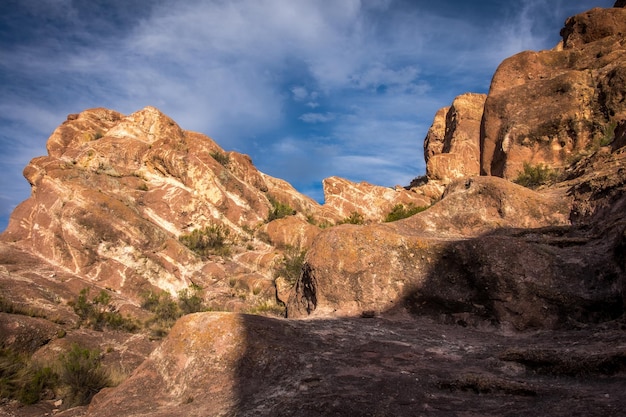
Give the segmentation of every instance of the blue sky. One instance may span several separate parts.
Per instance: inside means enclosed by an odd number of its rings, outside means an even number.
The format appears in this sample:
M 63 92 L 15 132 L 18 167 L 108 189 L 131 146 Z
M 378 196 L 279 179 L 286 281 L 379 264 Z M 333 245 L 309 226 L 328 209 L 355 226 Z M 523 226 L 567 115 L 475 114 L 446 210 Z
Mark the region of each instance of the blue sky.
M 449 104 L 455 96 L 467 92 L 487 92 L 493 72 L 503 59 L 523 50 L 551 49 L 559 40 L 559 31 L 567 17 L 594 7 L 612 7 L 614 0 L 522 0 L 518 2 L 437 0 L 183 0 L 3 0 L 0 5 L 0 172 L 0 231 L 5 228 L 13 208 L 30 195 L 30 188 L 21 172 L 31 158 L 46 154 L 45 143 L 52 131 L 70 114 L 94 107 L 105 107 L 129 114 L 151 104 L 177 121 L 182 128 L 206 133 L 225 149 L 249 154 L 260 171 L 287 180 L 302 192 L 322 202 L 321 179 L 334 175 L 385 186 L 407 185 L 412 178 L 425 173 L 422 142 L 436 110 Z

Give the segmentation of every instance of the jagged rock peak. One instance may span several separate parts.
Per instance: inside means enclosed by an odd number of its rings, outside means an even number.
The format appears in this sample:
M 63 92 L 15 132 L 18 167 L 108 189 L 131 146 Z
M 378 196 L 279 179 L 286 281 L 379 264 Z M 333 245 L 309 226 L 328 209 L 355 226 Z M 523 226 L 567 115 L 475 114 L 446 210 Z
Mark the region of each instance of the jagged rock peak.
M 567 19 L 564 27 L 560 33 L 563 38 L 563 45 L 565 49 L 581 48 L 583 45 L 600 40 L 607 37 L 614 36 L 623 36 L 626 32 L 626 10 L 619 10 L 624 7 L 617 2 L 614 8 L 595 8 Z
M 286 182 L 259 172 L 247 155 L 226 151 L 206 135 L 181 129 L 172 119 L 153 107 L 147 107 L 127 116 L 111 110 L 97 108 L 70 115 L 51 135 L 47 143 L 48 155 L 33 159 L 23 172 L 32 187 L 32 196 L 16 208 L 1 239 L 38 256 L 100 287 L 118 291 L 133 301 L 146 290 L 163 289 L 173 294 L 193 283 L 210 288 L 217 307 L 232 302 L 231 289 L 221 284 L 225 276 L 273 293 L 273 260 L 281 255 L 270 242 L 266 242 L 255 235 L 268 220 L 275 203 L 290 207 L 296 214 L 289 224 L 280 223 L 269 229 L 279 244 L 311 241 L 311 228 L 294 226 L 294 222 L 313 227 L 306 220 L 313 219 L 320 223 L 334 223 L 336 214 L 298 192 Z M 227 235 L 227 243 L 233 253 L 229 259 L 204 260 L 179 241 L 180 236 L 208 227 L 219 227 Z M 281 225 L 291 229 L 293 236 L 282 238 Z
M 439 181 L 444 185 L 455 179 L 477 175 L 480 173 L 480 126 L 486 94 L 466 93 L 455 98 L 450 107 L 446 107 L 438 111 L 424 141 L 424 157 L 427 164 L 426 173 L 429 180 Z

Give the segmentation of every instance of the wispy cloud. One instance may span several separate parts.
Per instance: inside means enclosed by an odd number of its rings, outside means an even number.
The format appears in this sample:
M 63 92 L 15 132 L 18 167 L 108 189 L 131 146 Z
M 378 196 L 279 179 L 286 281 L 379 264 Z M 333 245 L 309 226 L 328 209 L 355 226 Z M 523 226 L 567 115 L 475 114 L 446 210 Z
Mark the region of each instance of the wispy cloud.
M 336 119 L 335 114 L 326 112 L 328 113 L 307 113 L 300 115 L 299 119 L 306 123 L 325 123 Z

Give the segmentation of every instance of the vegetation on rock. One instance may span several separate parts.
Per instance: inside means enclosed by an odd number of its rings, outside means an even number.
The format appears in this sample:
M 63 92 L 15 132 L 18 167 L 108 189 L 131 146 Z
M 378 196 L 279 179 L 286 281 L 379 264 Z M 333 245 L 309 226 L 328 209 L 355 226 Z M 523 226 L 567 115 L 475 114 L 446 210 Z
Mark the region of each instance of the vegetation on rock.
M 179 241 L 191 250 L 202 257 L 206 257 L 210 255 L 217 255 L 225 257 L 230 255 L 230 245 L 228 239 L 231 231 L 222 224 L 211 224 L 200 229 L 196 229 L 187 234 L 183 234 L 179 236 Z
M 17 353 L 9 349 L 0 350 L 0 398 L 4 398 L 16 400 L 23 404 L 32 404 L 36 403 L 46 396 L 61 397 L 66 408 L 88 404 L 94 395 L 103 388 L 113 385 L 110 372 L 101 365 L 102 354 L 97 350 L 93 350 L 73 344 L 69 351 L 62 353 L 56 360 L 46 364 L 39 363 L 26 355 Z
M 426 210 L 429 206 L 415 206 L 412 202 L 406 206 L 402 204 L 395 205 L 385 218 L 385 222 L 391 222 L 407 218 L 421 212 Z
M 272 210 L 269 212 L 267 221 L 268 223 L 274 220 L 280 219 L 288 216 L 296 214 L 295 210 L 287 204 L 284 204 L 273 198 L 269 196 L 269 200 L 272 206 Z
M 299 277 L 302 270 L 307 250 L 296 247 L 288 247 L 285 251 L 279 265 L 276 269 L 274 275 L 275 278 L 279 277 L 283 277 L 289 284 L 294 285 Z
M 74 311 L 81 319 L 81 324 L 96 330 L 101 330 L 105 327 L 112 329 L 118 329 L 132 332 L 138 329 L 137 323 L 130 317 L 124 317 L 117 311 L 115 306 L 111 302 L 111 295 L 105 290 L 101 290 L 99 294 L 90 300 L 88 298 L 90 292 L 89 288 L 84 288 L 80 293 L 76 300 L 69 302 Z
M 59 381 L 61 385 L 66 387 L 68 403 L 69 406 L 85 405 L 89 403 L 94 395 L 102 389 L 111 385 L 111 379 L 106 369 L 101 366 L 101 355 L 99 351 L 81 347 L 76 344 L 73 344 L 70 351 L 61 355 L 60 359 L 59 376 Z
M 360 213 L 355 211 L 338 223 L 339 224 L 348 224 L 363 225 L 365 222 L 364 216 Z
M 515 183 L 528 188 L 534 189 L 542 185 L 555 181 L 558 177 L 558 173 L 547 165 L 542 164 L 532 165 L 529 163 L 525 162 L 523 166 L 523 170 L 514 181 Z
M 141 307 L 153 313 L 155 315 L 145 323 L 146 327 L 150 329 L 154 337 L 164 337 L 177 320 L 184 315 L 209 310 L 204 301 L 202 288 L 196 285 L 192 285 L 178 292 L 178 296 L 176 300 L 167 292 L 163 290 L 158 292 L 147 292 L 143 294 L 142 299 Z
M 210 156 L 223 166 L 226 167 L 228 166 L 230 162 L 230 158 L 228 154 L 217 151 L 210 153 Z

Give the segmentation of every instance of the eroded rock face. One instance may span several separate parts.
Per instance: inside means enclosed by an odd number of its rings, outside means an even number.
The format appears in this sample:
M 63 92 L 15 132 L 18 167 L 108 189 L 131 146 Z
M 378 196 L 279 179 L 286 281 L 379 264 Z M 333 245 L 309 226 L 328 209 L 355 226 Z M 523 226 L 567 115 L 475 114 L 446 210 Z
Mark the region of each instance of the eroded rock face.
M 473 176 L 480 174 L 480 126 L 486 94 L 479 94 L 469 93 L 456 97 L 451 106 L 438 111 L 425 139 L 424 146 L 424 154 L 427 165 L 426 171 L 429 180 L 441 181 L 444 185 L 455 179 Z
M 365 220 L 379 222 L 384 220 L 387 215 L 396 205 L 401 204 L 407 207 L 411 205 L 418 206 L 429 206 L 433 200 L 429 197 L 411 190 L 407 190 L 399 186 L 392 188 L 372 185 L 365 182 L 357 183 L 338 177 L 331 177 L 323 180 L 325 202 L 324 206 L 338 213 L 340 219 L 347 218 L 356 212 L 362 215 Z
M 562 31 L 564 47 L 542 52 L 523 52 L 503 61 L 494 75 L 485 105 L 481 135 L 481 173 L 515 179 L 522 170 L 524 162 L 536 165 L 541 163 L 554 167 L 565 167 L 570 160 L 609 140 L 610 132 L 615 123 L 626 118 L 626 105 L 623 99 L 623 80 L 626 73 L 626 49 L 624 45 L 626 10 L 619 8 L 595 9 L 569 19 Z
M 383 312 L 405 307 L 419 315 L 432 315 L 450 323 L 500 324 L 520 330 L 531 328 L 556 328 L 570 322 L 594 322 L 613 319 L 623 313 L 622 288 L 624 276 L 617 251 L 624 226 L 615 227 L 617 219 L 609 223 L 606 218 L 599 225 L 604 231 L 590 230 L 588 222 L 571 224 L 570 211 L 587 199 L 574 190 L 585 189 L 596 180 L 591 171 L 570 188 L 555 189 L 540 193 L 528 190 L 496 177 L 476 177 L 452 183 L 441 201 L 429 209 L 410 218 L 389 224 L 364 226 L 342 226 L 321 233 L 308 253 L 305 268 L 290 297 L 288 307 L 288 317 L 326 317 L 357 316 L 367 312 Z M 597 195 L 613 195 L 615 200 L 598 204 L 603 207 L 612 207 L 612 216 L 621 219 L 618 208 L 623 202 L 624 179 L 615 179 L 609 187 L 613 192 Z M 623 158 L 615 156 L 619 161 L 605 166 L 624 164 Z
M 272 281 L 271 261 L 259 261 L 273 253 L 273 247 L 255 238 L 254 231 L 264 223 L 272 209 L 271 200 L 293 207 L 301 220 L 308 216 L 325 221 L 329 212 L 311 199 L 300 194 L 287 183 L 260 173 L 247 156 L 223 150 L 207 136 L 181 129 L 174 121 L 154 108 L 149 107 L 127 116 L 105 109 L 94 109 L 70 116 L 50 137 L 47 144 L 49 156 L 34 159 L 23 171 L 33 189 L 33 195 L 15 210 L 2 239 L 34 253 L 100 286 L 114 290 L 136 299 L 141 292 L 155 287 L 174 293 L 194 283 L 206 287 L 214 287 L 228 299 L 229 285 L 220 284 L 226 276 L 249 276 L 252 272 Z M 177 240 L 180 235 L 211 225 L 218 225 L 228 232 L 227 244 L 232 247 L 233 257 L 224 261 L 217 258 L 213 268 Z M 310 239 L 310 231 L 303 230 L 300 237 L 295 229 L 287 227 L 293 241 Z M 275 234 L 285 233 L 272 226 Z M 292 243 L 282 238 L 281 244 Z

